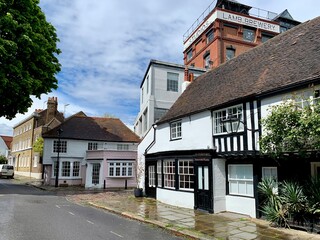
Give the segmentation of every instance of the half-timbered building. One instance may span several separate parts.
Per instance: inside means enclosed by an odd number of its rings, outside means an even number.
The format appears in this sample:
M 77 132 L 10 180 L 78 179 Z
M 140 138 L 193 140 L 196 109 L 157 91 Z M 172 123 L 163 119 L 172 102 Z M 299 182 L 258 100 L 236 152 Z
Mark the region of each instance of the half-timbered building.
M 260 153 L 259 140 L 263 133 L 260 123 L 261 119 L 267 116 L 271 105 L 278 104 L 284 100 L 299 95 L 312 100 L 319 96 L 320 82 L 320 17 L 300 25 L 235 58 L 197 78 L 190 84 L 167 113 L 148 133 L 138 147 L 138 153 L 145 166 L 145 191 L 147 195 L 169 204 L 190 208 L 201 209 L 211 212 L 228 211 L 247 214 L 253 217 L 258 217 L 258 201 L 257 184 L 263 178 L 269 176 L 282 180 L 292 178 L 304 179 L 313 174 L 319 173 L 320 159 L 314 155 L 307 159 L 300 159 L 296 157 L 275 160 Z

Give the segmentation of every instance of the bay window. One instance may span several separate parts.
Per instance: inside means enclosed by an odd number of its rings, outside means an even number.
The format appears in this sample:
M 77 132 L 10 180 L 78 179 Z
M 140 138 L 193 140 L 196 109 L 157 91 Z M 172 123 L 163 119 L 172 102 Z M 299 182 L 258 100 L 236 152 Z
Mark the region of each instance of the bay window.
M 132 177 L 133 175 L 133 161 L 109 161 L 108 164 L 108 176 L 111 177 Z
M 193 160 L 179 160 L 179 173 L 178 171 L 179 177 L 179 189 L 184 190 L 193 190 L 194 188 L 194 167 Z
M 164 187 L 169 188 L 175 188 L 175 160 L 164 160 L 163 163 L 163 167 L 164 183 Z
M 59 166 L 59 178 L 79 178 L 80 176 L 80 161 L 64 160 L 60 162 Z M 57 176 L 56 175 L 56 167 L 57 162 L 55 161 L 53 165 L 53 177 Z

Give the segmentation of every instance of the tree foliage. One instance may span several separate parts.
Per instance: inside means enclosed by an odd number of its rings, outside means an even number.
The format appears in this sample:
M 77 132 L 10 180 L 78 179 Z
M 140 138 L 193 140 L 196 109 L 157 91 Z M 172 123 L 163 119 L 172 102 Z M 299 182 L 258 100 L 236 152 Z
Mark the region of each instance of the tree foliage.
M 320 151 L 320 104 L 309 104 L 302 108 L 297 106 L 294 101 L 287 101 L 282 104 L 271 107 L 271 113 L 267 118 L 262 119 L 261 123 L 263 127 L 263 134 L 260 143 L 261 151 L 275 157 L 279 157 L 282 153 L 295 152 L 303 155 L 309 151 Z
M 57 56 L 60 52 L 56 44 L 59 41 L 57 37 L 55 28 L 47 22 L 44 14 L 39 6 L 39 0 L 0 0 L 0 117 L 5 117 L 11 120 L 18 113 L 24 113 L 32 104 L 31 94 L 39 98 L 42 93 L 47 93 L 57 88 L 57 80 L 55 76 L 60 70 L 60 65 Z
M 0 155 L 0 164 L 6 164 L 8 162 L 6 157 L 4 155 Z
M 40 153 L 40 156 L 42 156 L 43 152 L 44 139 L 41 137 L 39 137 L 34 143 L 33 148 L 34 152 L 36 152 Z

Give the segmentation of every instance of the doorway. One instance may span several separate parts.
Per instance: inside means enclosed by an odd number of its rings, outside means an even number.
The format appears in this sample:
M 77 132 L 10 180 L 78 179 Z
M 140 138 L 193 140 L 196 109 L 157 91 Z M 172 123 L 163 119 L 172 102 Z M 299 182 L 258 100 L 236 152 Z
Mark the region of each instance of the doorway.
M 149 197 L 156 198 L 156 194 L 157 178 L 156 179 L 157 173 L 157 162 L 155 161 L 151 161 L 153 162 L 146 162 L 145 175 L 145 181 L 146 195 Z
M 195 187 L 195 209 L 199 209 L 207 211 L 212 213 L 213 211 L 213 203 L 212 186 L 213 188 L 212 179 L 212 172 L 211 161 L 206 162 L 197 163 L 197 161 L 195 165 L 195 178 L 196 182 Z

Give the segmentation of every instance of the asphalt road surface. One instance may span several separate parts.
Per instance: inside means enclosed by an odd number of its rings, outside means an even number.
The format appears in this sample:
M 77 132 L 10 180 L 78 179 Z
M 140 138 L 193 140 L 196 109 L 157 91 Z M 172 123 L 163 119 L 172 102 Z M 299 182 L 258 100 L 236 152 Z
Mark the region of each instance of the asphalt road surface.
M 154 240 L 181 239 L 159 228 L 115 215 L 108 212 L 90 207 L 85 207 L 69 202 L 62 196 L 57 196 L 51 193 L 29 186 L 17 184 L 13 180 L 7 179 L 0 179 L 0 240 L 103 240 L 118 240 L 133 239 Z

